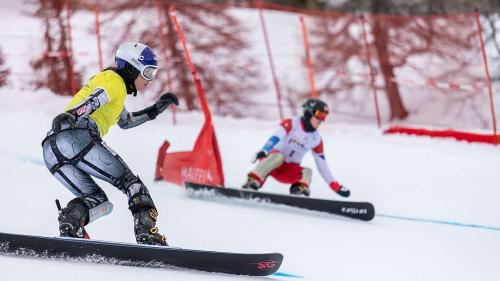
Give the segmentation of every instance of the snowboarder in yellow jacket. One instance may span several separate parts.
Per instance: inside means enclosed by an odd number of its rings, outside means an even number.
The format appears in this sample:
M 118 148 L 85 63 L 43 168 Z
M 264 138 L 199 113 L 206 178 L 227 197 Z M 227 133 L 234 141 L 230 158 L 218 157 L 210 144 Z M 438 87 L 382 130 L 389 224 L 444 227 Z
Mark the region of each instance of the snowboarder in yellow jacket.
M 57 115 L 52 122 L 52 128 L 42 143 L 44 160 L 47 167 L 54 176 L 77 197 L 60 210 L 58 219 L 60 235 L 66 237 L 89 238 L 84 227 L 99 218 L 110 213 L 113 207 L 105 193 L 97 184 L 92 177 L 98 178 L 110 183 L 127 195 L 129 208 L 134 218 L 135 237 L 138 243 L 145 244 L 167 245 L 165 236 L 159 234 L 156 224 L 158 213 L 148 190 L 138 176 L 134 175 L 123 159 L 102 140 L 112 126 L 117 124 L 125 130 L 154 119 L 172 104 L 178 105 L 178 99 L 174 93 L 165 93 L 151 106 L 137 112 L 128 112 L 124 105 L 127 95 L 136 96 L 137 91 L 143 91 L 155 77 L 158 65 L 154 51 L 143 43 L 129 42 L 121 45 L 115 55 L 116 67 L 108 68 L 94 76 L 73 98 L 61 114 Z

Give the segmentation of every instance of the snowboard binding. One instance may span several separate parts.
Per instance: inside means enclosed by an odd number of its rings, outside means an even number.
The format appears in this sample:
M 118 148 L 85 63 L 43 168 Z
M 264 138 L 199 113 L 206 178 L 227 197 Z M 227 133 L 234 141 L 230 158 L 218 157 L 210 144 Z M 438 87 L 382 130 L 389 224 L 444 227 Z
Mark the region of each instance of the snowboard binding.
M 168 246 L 165 236 L 159 233 L 156 224 L 158 213 L 154 207 L 150 209 L 143 209 L 134 213 L 134 227 L 137 244 L 159 245 L 164 246 Z
M 258 191 L 256 190 L 260 189 L 260 182 L 254 177 L 250 175 L 247 177 L 247 181 L 243 184 L 242 188 L 245 189 L 249 190 L 253 190 Z
M 84 202 L 79 198 L 75 198 L 69 202 L 66 208 L 61 208 L 59 201 L 60 200 L 56 200 L 56 204 L 58 208 L 59 212 L 58 220 L 59 222 L 59 232 L 61 237 L 69 237 L 85 239 L 90 239 L 88 234 L 84 227 L 88 220 L 88 208 Z
M 310 191 L 309 187 L 303 184 L 299 183 L 295 183 L 291 185 L 290 190 L 290 194 L 292 195 L 296 195 L 309 197 L 310 195 Z
M 156 226 L 158 212 L 147 190 L 142 190 L 129 198 L 129 209 L 131 210 L 134 220 L 134 228 L 137 244 L 143 244 L 167 246 L 166 237 L 158 233 L 158 229 Z

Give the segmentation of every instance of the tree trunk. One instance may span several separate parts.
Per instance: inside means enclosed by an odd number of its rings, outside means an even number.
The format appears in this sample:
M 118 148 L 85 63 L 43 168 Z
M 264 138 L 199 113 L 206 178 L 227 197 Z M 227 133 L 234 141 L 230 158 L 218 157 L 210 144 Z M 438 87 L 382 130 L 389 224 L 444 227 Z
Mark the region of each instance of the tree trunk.
M 7 83 L 7 78 L 10 73 L 10 71 L 9 69 L 5 64 L 4 56 L 2 51 L 0 48 L 0 87 L 2 87 L 6 85 Z
M 389 42 L 388 35 L 388 27 L 382 22 L 380 22 L 380 18 L 375 18 L 374 22 L 373 33 L 375 46 L 378 59 L 383 76 L 386 93 L 390 107 L 390 120 L 398 119 L 401 120 L 406 118 L 409 114 L 404 105 L 399 91 L 398 84 L 393 81 L 394 75 L 394 68 L 390 61 L 389 57 L 388 42 Z M 378 4 L 379 6 L 374 6 L 374 10 L 376 11 L 381 9 L 380 5 L 382 5 L 383 1 L 374 1 L 376 5 Z

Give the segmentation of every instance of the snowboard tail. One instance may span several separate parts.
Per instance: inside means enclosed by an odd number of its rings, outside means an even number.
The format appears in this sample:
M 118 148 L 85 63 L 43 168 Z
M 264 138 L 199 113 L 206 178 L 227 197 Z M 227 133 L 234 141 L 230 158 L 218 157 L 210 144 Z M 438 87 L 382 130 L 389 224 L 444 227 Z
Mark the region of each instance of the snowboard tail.
M 355 219 L 367 221 L 372 220 L 375 214 L 375 210 L 373 204 L 366 202 L 341 201 L 320 199 L 306 197 L 286 195 L 239 189 L 219 187 L 202 184 L 187 182 L 185 182 L 185 186 L 188 191 L 200 192 L 203 191 L 208 191 L 214 194 L 231 198 L 238 198 L 248 200 L 256 199 L 262 201 L 271 203 L 284 205 L 316 211 L 334 214 Z
M 4 233 L 0 233 L 0 253 L 49 258 L 74 258 L 97 262 L 148 267 L 174 267 L 198 270 L 202 271 L 255 276 L 265 276 L 275 273 L 279 268 L 283 259 L 282 253 L 275 253 L 253 254 L 194 250 L 161 246 L 155 246 L 103 241 L 80 239 L 75 238 L 47 237 Z

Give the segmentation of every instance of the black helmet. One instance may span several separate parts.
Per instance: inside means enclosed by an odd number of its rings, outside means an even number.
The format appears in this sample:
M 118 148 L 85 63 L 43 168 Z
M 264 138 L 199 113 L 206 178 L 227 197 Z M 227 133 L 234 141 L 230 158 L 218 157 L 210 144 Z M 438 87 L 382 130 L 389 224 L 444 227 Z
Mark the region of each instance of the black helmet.
M 313 116 L 314 116 L 320 120 L 323 121 L 327 118 L 329 111 L 328 105 L 324 102 L 318 99 L 312 98 L 308 98 L 303 104 L 302 106 L 303 110 L 303 115 L 308 121 Z

